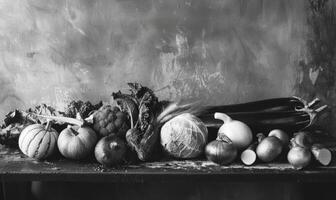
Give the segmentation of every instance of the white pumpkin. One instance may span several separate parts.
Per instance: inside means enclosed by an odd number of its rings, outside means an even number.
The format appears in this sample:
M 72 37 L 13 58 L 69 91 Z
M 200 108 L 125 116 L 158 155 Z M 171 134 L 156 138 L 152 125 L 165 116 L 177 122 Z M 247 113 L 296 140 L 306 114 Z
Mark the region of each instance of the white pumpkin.
M 40 160 L 44 159 L 48 157 L 54 153 L 57 147 L 56 142 L 57 144 L 58 134 L 52 127 L 51 129 L 51 124 L 49 121 L 48 124 L 45 126 L 41 124 L 35 124 L 27 126 L 21 133 L 18 141 L 20 150 L 26 155 L 29 157 L 34 158 Z

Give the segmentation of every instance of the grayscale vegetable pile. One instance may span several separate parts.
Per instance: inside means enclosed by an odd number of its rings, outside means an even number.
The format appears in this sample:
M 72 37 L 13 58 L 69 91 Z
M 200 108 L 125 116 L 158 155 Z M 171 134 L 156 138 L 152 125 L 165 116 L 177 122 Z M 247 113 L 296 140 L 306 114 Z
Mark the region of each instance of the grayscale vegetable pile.
M 119 91 L 112 94 L 113 103 L 109 104 L 101 102 L 95 105 L 90 102 L 86 102 L 79 100 L 70 102 L 65 111 L 58 111 L 50 106 L 43 104 L 27 110 L 15 110 L 7 114 L 1 127 L 0 140 L 1 144 L 20 149 L 27 156 L 38 160 L 53 159 L 56 153 L 69 160 L 83 160 L 93 157 L 105 167 L 110 167 L 150 161 L 158 161 L 162 159 L 207 159 L 219 165 L 229 165 L 233 162 L 240 162 L 245 165 L 252 165 L 256 163 L 281 162 L 287 162 L 297 169 L 303 169 L 313 162 L 324 166 L 329 165 L 332 159 L 332 153 L 328 148 L 313 141 L 318 136 L 311 128 L 321 113 L 326 109 L 326 105 L 318 107 L 319 99 L 308 102 L 297 97 L 276 98 L 240 104 L 217 106 L 201 105 L 197 99 L 193 102 L 178 102 L 160 101 L 152 90 L 137 83 L 129 83 L 129 92 L 124 93 Z

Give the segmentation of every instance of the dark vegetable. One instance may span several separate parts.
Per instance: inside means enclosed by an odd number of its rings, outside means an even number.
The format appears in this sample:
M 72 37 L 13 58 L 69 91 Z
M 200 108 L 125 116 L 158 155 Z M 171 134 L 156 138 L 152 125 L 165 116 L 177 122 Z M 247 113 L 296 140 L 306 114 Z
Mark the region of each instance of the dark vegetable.
M 122 111 L 127 112 L 131 121 L 131 129 L 126 134 L 126 138 L 128 145 L 137 153 L 139 160 L 145 161 L 159 156 L 160 152 L 160 143 L 159 139 L 160 133 L 160 129 L 163 124 L 179 114 L 188 113 L 193 114 L 195 113 L 190 111 L 195 107 L 188 104 L 171 103 L 167 106 L 167 102 L 159 102 L 157 98 L 152 90 L 137 83 L 129 83 L 131 94 L 124 94 L 120 92 L 114 93 L 112 95 L 117 102 Z
M 95 157 L 99 163 L 100 163 L 106 166 L 111 166 L 120 165 L 124 163 L 126 158 L 127 152 L 127 147 L 126 143 L 115 135 L 110 135 L 104 137 L 99 140 L 95 148 Z
M 218 137 L 217 139 L 213 141 L 206 145 L 205 150 L 205 154 L 207 159 L 211 161 L 220 165 L 225 165 L 229 164 L 236 158 L 237 154 L 237 149 L 230 140 L 229 138 L 225 137 Z
M 197 116 L 205 122 L 206 126 L 211 129 L 220 127 L 220 121 L 212 119 L 213 114 L 216 112 L 223 112 L 232 118 L 246 123 L 254 132 L 272 131 L 270 130 L 282 128 L 282 130 L 291 132 L 300 130 L 308 127 L 314 123 L 316 116 L 324 110 L 328 106 L 323 106 L 314 110 L 314 107 L 321 101 L 315 98 L 312 102 L 308 103 L 304 100 L 297 97 L 289 97 L 287 98 L 277 98 L 240 104 L 221 106 L 211 106 L 203 107 L 201 113 Z
M 126 113 L 121 111 L 118 107 L 116 107 L 109 105 L 105 105 L 93 114 L 93 128 L 97 133 L 100 136 L 106 136 L 112 134 L 114 134 L 120 137 L 125 137 L 126 131 L 130 128 L 130 124 Z
M 159 102 L 153 91 L 146 87 L 144 87 L 140 84 L 136 83 L 128 83 L 130 90 L 131 94 L 124 94 L 120 92 L 114 93 L 113 92 L 112 96 L 117 103 L 120 108 L 123 112 L 128 113 L 129 118 L 131 122 L 131 128 L 126 134 L 126 139 L 128 144 L 137 154 L 140 160 L 145 160 L 149 159 L 152 155 L 153 151 L 159 144 L 159 124 L 156 120 L 158 115 L 161 110 Z
M 90 102 L 88 101 L 84 102 L 81 100 L 76 100 L 78 101 L 72 100 L 68 105 L 65 111 L 65 115 L 68 117 L 75 118 L 78 112 L 84 119 L 88 117 L 89 117 L 90 114 L 94 112 L 93 111 L 97 110 L 103 105 L 102 102 L 97 103 L 99 104 L 94 105 Z
M 253 112 L 275 112 L 290 111 L 294 111 L 298 109 L 301 109 L 306 107 L 311 108 L 315 105 L 321 101 L 317 98 L 312 101 L 313 102 L 308 103 L 304 100 L 300 98 L 296 97 L 286 97 L 284 98 L 275 98 L 245 103 L 220 106 L 208 106 L 204 108 L 203 114 L 212 114 L 216 112 L 229 113 Z
M 281 128 L 282 130 L 291 132 L 301 130 L 308 127 L 314 123 L 317 114 L 326 108 L 325 105 L 319 109 L 313 110 L 308 109 L 304 109 L 296 111 L 288 111 L 266 112 L 249 112 L 229 113 L 225 113 L 232 118 L 241 121 L 245 123 L 255 132 L 259 132 L 268 131 Z M 213 127 L 218 128 L 221 126 L 221 122 L 218 120 L 214 120 L 211 115 L 207 115 L 201 114 L 203 115 L 199 116 L 201 120 L 205 123 L 207 127 Z

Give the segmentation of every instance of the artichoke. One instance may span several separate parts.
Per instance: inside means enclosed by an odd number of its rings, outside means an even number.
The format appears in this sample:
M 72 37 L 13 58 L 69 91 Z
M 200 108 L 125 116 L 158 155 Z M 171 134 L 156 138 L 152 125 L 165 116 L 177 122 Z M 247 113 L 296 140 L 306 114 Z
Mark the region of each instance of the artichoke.
M 117 107 L 109 105 L 105 105 L 93 114 L 93 127 L 96 132 L 101 136 L 105 136 L 113 134 L 123 138 L 130 127 L 129 123 L 128 116 L 125 112 L 123 112 Z

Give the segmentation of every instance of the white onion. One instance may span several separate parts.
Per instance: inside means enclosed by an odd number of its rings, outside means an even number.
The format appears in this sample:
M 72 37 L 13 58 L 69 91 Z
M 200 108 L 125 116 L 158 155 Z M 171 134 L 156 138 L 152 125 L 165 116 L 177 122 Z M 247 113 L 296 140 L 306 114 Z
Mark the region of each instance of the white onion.
M 252 141 L 252 132 L 250 128 L 244 123 L 243 122 L 231 119 L 229 116 L 223 113 L 215 113 L 215 119 L 218 119 L 223 120 L 224 123 L 220 128 L 218 132 L 218 137 L 220 137 L 223 135 L 227 136 L 238 149 L 243 149 L 247 148 Z

